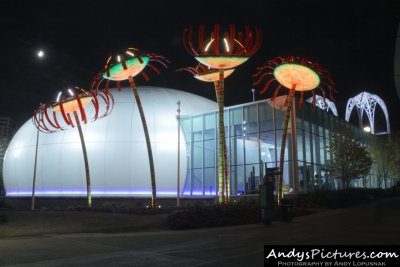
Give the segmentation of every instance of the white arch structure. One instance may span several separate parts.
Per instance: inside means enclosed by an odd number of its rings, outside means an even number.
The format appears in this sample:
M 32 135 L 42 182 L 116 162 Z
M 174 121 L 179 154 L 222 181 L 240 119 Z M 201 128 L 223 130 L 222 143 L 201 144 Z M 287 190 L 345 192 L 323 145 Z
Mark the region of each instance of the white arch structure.
M 338 116 L 337 109 L 334 103 L 326 98 L 324 102 L 324 100 L 323 97 L 319 95 L 315 95 L 316 101 L 316 106 L 323 110 L 326 110 L 328 113 L 330 109 L 334 115 L 337 116 Z M 310 97 L 307 101 L 307 102 L 312 103 L 313 99 L 313 97 Z
M 383 100 L 378 96 L 374 94 L 371 94 L 367 92 L 363 92 L 354 97 L 349 99 L 347 103 L 346 110 L 345 121 L 349 121 L 352 110 L 356 105 L 360 122 L 360 126 L 362 121 L 364 111 L 366 113 L 369 121 L 372 134 L 375 134 L 374 123 L 376 104 L 380 106 L 384 113 L 386 121 L 387 129 L 386 133 L 390 133 L 389 115 L 388 114 L 387 108 Z

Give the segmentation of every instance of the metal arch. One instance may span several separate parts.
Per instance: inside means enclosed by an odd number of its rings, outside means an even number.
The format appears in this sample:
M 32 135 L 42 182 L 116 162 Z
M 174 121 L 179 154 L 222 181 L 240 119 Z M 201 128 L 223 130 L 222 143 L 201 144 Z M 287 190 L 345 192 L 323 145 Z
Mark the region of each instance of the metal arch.
M 337 109 L 334 103 L 335 102 L 330 101 L 329 99 L 325 98 L 325 102 L 323 97 L 319 95 L 315 95 L 315 101 L 316 101 L 315 105 L 319 108 L 328 112 L 331 110 L 333 114 L 337 117 L 338 116 Z M 307 99 L 307 102 L 312 103 L 313 101 L 313 97 L 309 97 L 311 98 Z
M 385 116 L 387 128 L 387 133 L 390 133 L 390 126 L 389 117 L 388 113 L 387 108 L 383 100 L 378 96 L 374 94 L 371 94 L 367 92 L 363 92 L 348 100 L 346 107 L 346 111 L 345 120 L 349 121 L 352 110 L 356 106 L 358 111 L 360 124 L 362 120 L 364 112 L 366 113 L 368 118 L 372 134 L 375 134 L 374 123 L 376 105 L 379 105 L 383 111 Z

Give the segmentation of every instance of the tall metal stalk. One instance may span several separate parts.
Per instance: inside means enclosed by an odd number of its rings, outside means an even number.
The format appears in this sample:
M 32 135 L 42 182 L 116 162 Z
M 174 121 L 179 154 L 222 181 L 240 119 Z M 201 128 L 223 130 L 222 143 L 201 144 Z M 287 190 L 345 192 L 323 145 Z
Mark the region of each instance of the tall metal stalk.
M 285 110 L 284 125 L 282 135 L 281 145 L 280 160 L 280 174 L 278 184 L 278 204 L 280 201 L 283 197 L 283 175 L 284 163 L 285 153 L 286 141 L 288 129 L 288 125 L 294 96 L 295 92 L 295 86 L 294 84 L 292 88 L 289 92 L 287 103 L 286 112 Z
M 88 159 L 86 146 L 82 129 L 78 115 L 76 111 L 73 112 L 73 113 L 79 133 L 83 154 L 85 167 L 86 176 L 87 190 L 87 197 L 88 207 L 90 208 L 92 205 L 91 190 L 91 186 L 90 175 Z
M 156 204 L 156 184 L 155 177 L 154 162 L 153 158 L 151 144 L 148 129 L 144 114 L 143 108 L 141 102 L 136 85 L 132 76 L 128 77 L 131 88 L 134 94 L 135 98 L 138 108 L 145 136 L 150 168 L 151 181 L 152 191 L 152 195 L 151 206 L 154 208 Z

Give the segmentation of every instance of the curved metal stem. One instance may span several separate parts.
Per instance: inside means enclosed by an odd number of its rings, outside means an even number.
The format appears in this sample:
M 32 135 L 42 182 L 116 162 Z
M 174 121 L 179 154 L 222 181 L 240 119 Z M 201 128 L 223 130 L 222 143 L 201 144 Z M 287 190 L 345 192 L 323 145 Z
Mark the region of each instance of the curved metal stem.
M 155 177 L 154 162 L 153 158 L 151 145 L 148 128 L 147 125 L 144 114 L 143 108 L 141 102 L 136 85 L 132 76 L 128 77 L 130 85 L 135 97 L 143 127 L 144 132 L 145 136 L 148 154 L 150 169 L 151 180 L 152 190 L 152 195 L 151 206 L 155 208 L 156 202 L 156 184 Z
M 280 159 L 280 174 L 278 184 L 278 205 L 283 197 L 283 176 L 284 162 L 285 154 L 286 140 L 288 129 L 288 125 L 291 111 L 292 107 L 293 99 L 295 92 L 295 86 L 294 84 L 292 88 L 289 92 L 287 105 L 285 113 L 284 121 L 281 144 Z
M 218 158 L 218 203 L 222 205 L 225 201 L 224 190 L 226 178 L 225 171 L 225 162 L 224 158 L 225 142 L 224 114 L 224 72 L 222 68 L 219 72 L 219 78 L 218 85 L 215 86 L 218 106 L 218 121 L 219 135 Z
M 89 209 L 92 205 L 91 192 L 91 186 L 90 175 L 88 159 L 86 147 L 83 133 L 82 129 L 78 115 L 76 111 L 73 112 L 73 113 L 79 133 L 83 154 L 85 167 L 86 176 L 87 190 L 87 197 L 88 205 Z

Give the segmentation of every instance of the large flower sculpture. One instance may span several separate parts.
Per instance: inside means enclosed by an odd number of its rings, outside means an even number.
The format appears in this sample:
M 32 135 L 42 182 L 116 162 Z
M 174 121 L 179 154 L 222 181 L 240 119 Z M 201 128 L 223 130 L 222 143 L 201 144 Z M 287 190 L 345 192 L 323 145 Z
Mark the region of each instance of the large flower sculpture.
M 219 69 L 212 69 L 199 63 L 196 67 L 187 67 L 178 70 L 184 70 L 189 72 L 197 79 L 201 81 L 208 82 L 213 82 L 214 84 L 217 97 L 218 99 L 219 87 Z M 226 179 L 224 191 L 227 192 L 225 196 L 225 202 L 229 202 L 230 183 L 228 167 L 226 141 L 223 144 L 223 159 L 224 165 L 223 167 L 225 179 Z M 231 75 L 234 71 L 234 69 L 224 69 L 224 76 L 225 78 Z
M 287 132 L 288 130 L 288 124 L 294 96 L 296 91 L 301 92 L 299 106 L 302 107 L 304 96 L 304 92 L 311 91 L 313 96 L 312 104 L 315 108 L 316 99 L 314 91 L 318 89 L 322 92 L 323 100 L 325 103 L 326 91 L 329 90 L 329 97 L 333 100 L 332 92 L 335 91 L 333 81 L 330 74 L 317 63 L 314 63 L 304 58 L 290 56 L 286 58 L 282 57 L 278 57 L 272 60 L 267 61 L 263 66 L 258 68 L 258 72 L 253 75 L 256 79 L 254 85 L 264 84 L 260 92 L 261 94 L 265 93 L 270 87 L 274 88 L 272 99 L 273 101 L 278 94 L 281 88 L 284 87 L 289 90 L 287 98 L 285 103 L 286 107 L 281 144 L 280 161 L 280 174 L 278 182 L 278 202 L 283 198 L 283 170 Z
M 235 26 L 231 24 L 226 31 L 222 31 L 220 24 L 215 24 L 212 31 L 206 34 L 204 25 L 199 26 L 197 33 L 194 37 L 194 27 L 186 28 L 183 32 L 183 42 L 186 50 L 194 56 L 196 60 L 211 69 L 218 70 L 218 85 L 215 87 L 216 91 L 219 114 L 219 136 L 218 159 L 218 200 L 220 204 L 229 201 L 230 193 L 229 180 L 226 174 L 227 166 L 227 162 L 224 158 L 224 148 L 226 151 L 224 120 L 224 79 L 226 74 L 225 70 L 232 70 L 246 61 L 258 50 L 261 44 L 261 32 L 257 27 L 253 30 L 246 25 L 244 32 L 236 31 Z M 207 77 L 207 74 L 194 76 L 197 78 L 202 77 Z M 210 76 L 216 75 L 213 70 L 210 70 Z M 196 47 L 194 43 L 198 43 Z M 224 186 L 226 190 L 224 193 Z
M 155 208 L 156 202 L 156 183 L 153 157 L 150 138 L 141 100 L 134 79 L 134 77 L 141 73 L 145 80 L 150 80 L 144 69 L 147 66 L 159 75 L 160 71 L 159 68 L 153 63 L 157 63 L 166 68 L 169 61 L 164 57 L 151 53 L 145 53 L 135 48 L 129 48 L 119 53 L 107 57 L 104 68 L 99 74 L 97 74 L 92 84 L 92 88 L 101 88 L 103 82 L 106 89 L 109 87 L 109 81 L 115 81 L 118 92 L 121 90 L 121 81 L 125 81 L 128 80 L 136 101 L 138 108 L 145 136 L 148 154 L 150 169 L 152 192 L 151 206 Z
M 55 102 L 40 105 L 34 112 L 32 120 L 35 126 L 41 131 L 45 133 L 52 133 L 64 130 L 70 127 L 78 129 L 84 160 L 87 188 L 87 197 L 88 207 L 91 207 L 92 202 L 91 197 L 91 187 L 90 172 L 87 151 L 81 124 L 85 124 L 89 121 L 93 121 L 106 116 L 111 112 L 114 104 L 114 99 L 111 93 L 105 90 L 90 91 L 86 91 L 80 88 L 76 87 L 73 89 L 68 89 L 69 96 L 63 96 L 61 92 L 59 93 Z M 94 110 L 89 118 L 86 109 L 90 107 Z

